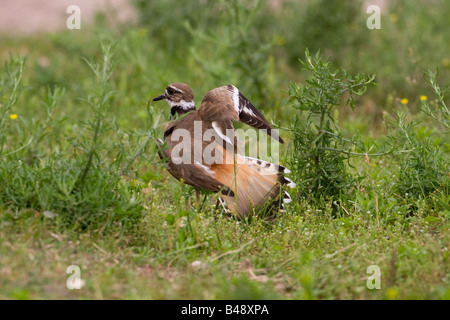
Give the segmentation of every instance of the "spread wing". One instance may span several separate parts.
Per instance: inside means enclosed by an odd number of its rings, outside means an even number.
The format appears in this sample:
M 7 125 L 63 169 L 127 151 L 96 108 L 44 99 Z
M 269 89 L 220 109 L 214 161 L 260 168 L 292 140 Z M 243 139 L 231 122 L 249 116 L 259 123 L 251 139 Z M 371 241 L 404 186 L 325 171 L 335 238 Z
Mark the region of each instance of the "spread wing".
M 284 142 L 257 108 L 233 85 L 229 85 L 214 89 L 207 93 L 202 101 L 202 105 L 199 111 L 201 118 L 210 121 L 218 134 L 227 142 L 231 143 L 233 138 L 226 133 L 228 129 L 233 129 L 232 121 L 240 121 L 260 130 L 263 130 L 274 139 L 284 144 Z
M 273 138 L 281 143 L 284 143 L 280 136 L 275 132 L 269 123 L 265 118 L 240 91 L 238 95 L 239 102 L 238 106 L 239 114 L 239 119 L 240 121 L 258 129 L 266 130 L 267 134 L 268 134 Z M 236 90 L 238 89 L 234 87 Z
M 216 173 L 207 165 L 194 160 L 194 163 L 183 163 L 181 158 L 179 158 L 171 153 L 172 149 L 169 144 L 165 144 L 161 139 L 157 140 L 158 153 L 161 159 L 167 162 L 167 168 L 170 174 L 178 180 L 182 180 L 186 183 L 190 185 L 214 192 L 220 192 L 225 195 L 234 196 L 234 192 L 222 183 L 216 180 Z

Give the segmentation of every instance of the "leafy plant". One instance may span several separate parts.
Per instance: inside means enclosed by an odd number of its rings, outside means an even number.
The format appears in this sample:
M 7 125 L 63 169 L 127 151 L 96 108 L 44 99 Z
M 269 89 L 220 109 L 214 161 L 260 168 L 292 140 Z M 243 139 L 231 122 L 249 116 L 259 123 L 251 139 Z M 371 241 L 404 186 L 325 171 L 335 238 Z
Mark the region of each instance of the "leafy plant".
M 84 102 L 91 107 L 92 118 L 83 124 L 86 131 L 75 138 L 69 139 L 74 150 L 69 148 L 56 153 L 39 154 L 39 144 L 47 140 L 49 127 L 53 124 L 61 125 L 51 120 L 66 90 L 55 86 L 52 91 L 49 87 L 40 103 L 45 107 L 46 115 L 45 121 L 25 120 L 15 127 L 21 140 L 26 142 L 28 132 L 30 142 L 17 149 L 3 154 L 0 160 L 0 208 L 8 208 L 18 215 L 24 210 L 31 209 L 55 217 L 62 227 L 85 228 L 89 226 L 108 231 L 112 231 L 118 222 L 125 227 L 124 231 L 132 229 L 142 216 L 142 209 L 140 197 L 136 190 L 137 183 L 125 183 L 122 177 L 129 171 L 131 165 L 144 151 L 155 130 L 155 124 L 148 130 L 140 132 L 129 131 L 130 141 L 110 144 L 105 135 L 113 130 L 120 136 L 125 135 L 108 112 L 111 105 L 114 92 L 111 81 L 114 63 L 112 54 L 114 45 L 110 42 L 103 41 L 101 45 L 102 49 L 102 63 L 91 61 L 87 62 L 96 77 L 97 83 L 91 90 Z M 6 88 L 11 90 L 6 104 L 2 105 L 3 121 L 17 101 L 23 70 L 23 59 L 18 59 L 8 62 L 3 82 Z M 118 156 L 118 161 L 111 160 L 108 153 L 124 154 L 127 147 L 135 150 L 131 157 Z M 156 121 L 158 112 L 151 118 Z
M 447 106 L 445 100 L 446 96 L 449 92 L 449 88 L 441 89 L 438 82 L 439 78 L 439 70 L 437 67 L 436 72 L 430 70 L 424 74 L 424 80 L 432 87 L 438 98 L 438 102 L 434 104 L 434 111 L 428 102 L 428 99 L 422 99 L 422 106 L 421 110 L 425 113 L 433 118 L 439 122 L 448 129 L 450 130 L 450 111 Z
M 409 152 L 397 152 L 393 156 L 397 163 L 399 168 L 398 177 L 396 181 L 396 192 L 403 197 L 410 195 L 416 199 L 420 197 L 424 198 L 439 188 L 447 175 L 447 162 L 445 154 L 436 142 L 434 137 L 423 127 L 417 128 L 419 123 L 414 121 L 406 122 L 406 113 L 398 112 L 394 112 L 397 120 L 389 123 L 397 129 L 396 134 L 391 137 L 398 146 Z
M 99 160 L 98 150 L 102 145 L 102 137 L 110 128 L 107 118 L 107 113 L 114 91 L 110 85 L 110 81 L 114 68 L 112 59 L 114 44 L 103 41 L 101 44 L 103 56 L 103 60 L 101 64 L 91 61 L 86 61 L 98 80 L 98 84 L 93 91 L 84 101 L 90 106 L 94 114 L 93 120 L 88 120 L 86 124 L 86 129 L 92 132 L 93 136 L 89 139 L 84 139 L 78 140 L 80 143 L 79 147 L 86 152 L 86 157 L 85 164 L 81 171 L 73 190 L 83 187 L 85 180 L 90 168 L 95 165 L 93 162 L 95 158 Z
M 396 191 L 401 197 L 411 197 L 415 199 L 422 198 L 427 198 L 432 195 L 436 196 L 442 193 L 446 194 L 450 188 L 450 184 L 448 154 L 443 146 L 447 140 L 449 131 L 444 132 L 443 137 L 433 135 L 431 130 L 424 125 L 420 125 L 419 121 L 407 121 L 407 113 L 394 111 L 396 119 L 388 122 L 395 131 L 390 137 L 393 145 L 395 144 L 406 152 L 399 152 L 393 153 L 394 159 L 398 165 L 399 170 L 398 175 L 398 179 L 395 181 Z M 436 72 L 429 71 L 424 74 L 424 80 L 433 88 L 438 98 L 438 102 L 429 103 L 427 98 L 422 99 L 421 107 L 423 112 L 441 124 L 446 128 L 450 128 L 450 113 L 444 101 L 449 88 L 442 90 L 438 84 L 439 72 L 437 68 Z
M 304 84 L 291 84 L 289 88 L 289 95 L 296 100 L 295 108 L 301 111 L 301 118 L 297 117 L 291 130 L 294 135 L 294 149 L 291 160 L 291 167 L 295 169 L 296 181 L 300 184 L 299 191 L 302 196 L 317 200 L 323 197 L 332 199 L 349 192 L 358 178 L 352 175 L 347 169 L 350 158 L 357 156 L 362 156 L 371 151 L 371 146 L 367 151 L 367 146 L 362 143 L 358 134 L 347 139 L 337 124 L 333 114 L 335 108 L 341 104 L 341 100 L 344 93 L 348 94 L 347 104 L 354 110 L 356 105 L 354 97 L 363 95 L 369 85 L 373 84 L 375 76 L 370 76 L 359 74 L 352 76 L 345 70 L 339 68 L 335 69 L 329 61 L 321 57 L 319 52 L 312 57 L 306 49 L 306 61 L 300 61 L 303 66 L 313 77 Z M 354 152 L 355 148 L 363 152 Z
M 18 117 L 15 113 L 10 114 L 20 95 L 23 90 L 23 86 L 21 84 L 26 62 L 26 58 L 18 56 L 14 57 L 10 56 L 9 60 L 5 62 L 4 72 L 2 74 L 0 80 L 0 157 L 4 157 L 12 154 L 22 149 L 31 143 L 31 140 L 15 150 L 10 150 L 6 153 L 4 149 L 7 139 L 6 129 L 7 121 L 11 116 L 11 120 Z M 6 97 L 6 90 L 10 90 L 9 94 Z

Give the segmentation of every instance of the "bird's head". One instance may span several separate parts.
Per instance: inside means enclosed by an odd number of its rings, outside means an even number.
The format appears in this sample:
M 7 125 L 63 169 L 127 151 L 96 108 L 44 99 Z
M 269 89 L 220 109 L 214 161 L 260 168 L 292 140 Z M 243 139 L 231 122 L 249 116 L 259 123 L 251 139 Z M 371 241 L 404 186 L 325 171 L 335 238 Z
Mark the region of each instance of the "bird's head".
M 165 100 L 171 108 L 171 112 L 172 116 L 176 115 L 180 115 L 191 111 L 196 110 L 193 93 L 190 87 L 183 83 L 174 83 L 166 87 L 165 93 L 153 99 L 153 101 Z

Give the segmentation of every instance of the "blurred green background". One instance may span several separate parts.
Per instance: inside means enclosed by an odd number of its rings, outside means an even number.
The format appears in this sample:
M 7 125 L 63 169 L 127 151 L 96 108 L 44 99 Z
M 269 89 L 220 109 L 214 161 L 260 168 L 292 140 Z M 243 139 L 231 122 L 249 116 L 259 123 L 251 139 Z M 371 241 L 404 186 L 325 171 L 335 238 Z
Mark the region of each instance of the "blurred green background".
M 360 103 L 365 106 L 364 113 L 370 126 L 376 126 L 383 110 L 390 110 L 403 98 L 408 98 L 412 112 L 421 95 L 431 96 L 431 90 L 422 79 L 424 71 L 440 67 L 442 79 L 448 78 L 450 65 L 448 17 L 450 13 L 450 3 L 446 1 L 375 1 L 381 6 L 381 30 L 371 30 L 366 27 L 366 21 L 370 15 L 365 10 L 372 1 L 329 1 L 323 0 L 301 1 L 192 1 L 142 1 L 132 0 L 132 4 L 138 13 L 126 22 L 119 24 L 99 13 L 93 23 L 83 22 L 81 30 L 63 30 L 37 33 L 24 36 L 2 32 L 0 53 L 4 60 L 10 52 L 27 54 L 30 91 L 21 98 L 28 99 L 48 85 L 58 85 L 69 88 L 69 96 L 80 96 L 84 81 L 89 81 L 89 69 L 81 58 L 99 55 L 99 34 L 104 34 L 119 42 L 117 53 L 119 64 L 116 78 L 117 88 L 129 100 L 117 104 L 119 115 L 129 115 L 138 121 L 139 104 L 157 94 L 169 83 L 182 81 L 192 85 L 198 101 L 209 89 L 232 82 L 263 110 L 279 118 L 290 119 L 289 111 L 285 108 L 288 82 L 301 82 L 304 77 L 297 59 L 304 57 L 305 47 L 312 52 L 319 50 L 339 66 L 351 71 L 377 75 L 378 86 L 370 89 Z
M 65 0 L 61 12 L 47 11 L 50 1 L 27 0 L 34 3 L 25 14 L 25 2 L 0 3 L 0 12 L 10 12 L 0 20 L 0 109 L 2 113 L 0 133 L 0 298 L 17 299 L 47 298 L 256 299 L 450 299 L 448 261 L 450 202 L 448 178 L 442 172 L 448 171 L 449 137 L 443 126 L 421 112 L 421 97 L 436 107 L 436 95 L 423 78 L 424 71 L 439 69 L 442 88 L 450 83 L 450 1 L 272 0 L 206 0 L 124 1 L 126 10 L 112 4 L 100 13 L 81 5 L 81 30 L 66 29 Z M 304 131 L 305 113 L 295 108 L 297 102 L 288 95 L 289 83 L 303 83 L 310 78 L 297 59 L 304 59 L 306 47 L 313 56 L 317 51 L 352 74 L 376 74 L 375 82 L 362 97 L 357 97 L 355 111 L 345 105 L 346 95 L 331 114 L 346 138 L 355 137 L 367 145 L 376 144 L 386 138 L 410 151 L 391 156 L 352 159 L 340 168 L 355 183 L 331 200 L 320 198 L 316 203 L 303 198 L 299 186 L 291 192 L 293 200 L 283 216 L 271 223 L 259 220 L 244 224 L 215 213 L 212 194 L 202 207 L 195 206 L 193 189 L 178 182 L 158 163 L 154 140 L 161 136 L 170 112 L 166 103 L 150 103 L 170 83 L 185 82 L 193 88 L 197 107 L 207 90 L 232 83 L 273 123 L 280 127 L 284 144 L 282 164 L 294 164 L 300 156 L 294 148 L 293 132 Z M 82 291 L 68 291 L 65 285 L 67 265 L 80 264 L 86 285 Z M 384 272 L 382 290 L 368 290 L 365 286 L 368 265 L 378 264 Z M 381 6 L 381 30 L 371 30 L 366 27 L 368 5 Z M 395 118 L 394 111 L 405 113 L 406 121 L 421 122 L 417 126 L 388 128 L 387 121 Z M 112 65 L 105 63 L 101 43 L 115 43 Z M 47 30 L 27 25 L 41 14 L 41 26 L 48 26 L 56 14 L 61 20 Z M 112 71 L 103 80 L 95 76 L 96 67 L 106 65 Z M 19 86 L 14 86 L 22 60 L 19 55 L 27 58 Z M 430 189 L 411 195 L 409 188 L 419 189 L 430 180 Z M 300 185 L 301 170 L 293 171 L 291 178 Z M 90 169 L 84 180 L 79 178 L 85 167 Z M 103 124 L 94 143 L 97 122 Z M 132 11 L 125 19 L 118 19 L 128 8 Z M 11 104 L 11 93 L 17 91 L 17 101 Z M 15 13 L 5 9 L 18 3 Z M 439 160 L 439 173 L 432 165 Z

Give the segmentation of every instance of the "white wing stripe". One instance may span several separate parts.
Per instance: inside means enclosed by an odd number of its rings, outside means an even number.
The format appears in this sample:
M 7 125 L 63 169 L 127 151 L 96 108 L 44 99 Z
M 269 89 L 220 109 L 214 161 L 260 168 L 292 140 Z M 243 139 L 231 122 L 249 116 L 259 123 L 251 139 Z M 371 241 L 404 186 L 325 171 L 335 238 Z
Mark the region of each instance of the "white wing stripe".
M 230 144 L 233 144 L 231 140 L 225 135 L 221 132 L 221 128 L 220 127 L 216 121 L 214 121 L 213 123 L 212 121 L 212 126 L 215 131 L 219 136 L 220 138 Z
M 253 111 L 246 106 L 243 108 L 243 112 L 247 114 L 252 117 L 256 117 L 256 116 Z
M 234 86 L 233 85 L 232 97 L 235 109 L 238 114 L 240 113 L 239 108 L 239 90 Z
M 203 165 L 197 161 L 196 160 L 195 164 L 203 168 L 206 172 L 208 174 L 212 176 L 216 175 L 215 174 L 214 170 L 213 172 L 209 167 Z

